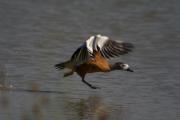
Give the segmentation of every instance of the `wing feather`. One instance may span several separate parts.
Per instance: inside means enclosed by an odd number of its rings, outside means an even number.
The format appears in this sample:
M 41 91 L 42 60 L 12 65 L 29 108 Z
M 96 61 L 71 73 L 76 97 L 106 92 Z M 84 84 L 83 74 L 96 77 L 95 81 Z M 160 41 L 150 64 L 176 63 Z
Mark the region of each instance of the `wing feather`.
M 126 43 L 121 41 L 119 42 L 112 40 L 107 40 L 105 44 L 102 46 L 101 50 L 102 56 L 109 59 L 109 58 L 114 57 L 125 54 L 130 53 L 128 52 L 132 51 L 133 45 L 130 43 Z
M 85 43 L 77 49 L 73 54 L 71 58 L 71 62 L 75 65 L 78 65 L 83 63 L 87 61 L 91 56 L 91 54 L 89 53 Z
M 74 52 L 71 58 L 71 62 L 75 65 L 78 65 L 88 61 L 90 59 L 94 57 L 94 51 L 99 51 L 103 57 L 109 59 L 113 57 L 116 57 L 120 55 L 126 54 L 132 51 L 132 50 L 134 46 L 130 43 L 126 43 L 126 42 L 110 40 L 107 36 L 95 35 L 97 36 L 92 36 L 82 45 Z

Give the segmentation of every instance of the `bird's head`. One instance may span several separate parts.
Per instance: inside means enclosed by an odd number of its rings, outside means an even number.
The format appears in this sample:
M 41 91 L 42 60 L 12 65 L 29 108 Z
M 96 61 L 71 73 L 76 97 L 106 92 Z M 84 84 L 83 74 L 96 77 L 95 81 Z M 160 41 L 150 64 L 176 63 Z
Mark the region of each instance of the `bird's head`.
M 113 70 L 122 70 L 131 72 L 135 72 L 131 69 L 130 69 L 129 65 L 121 62 L 118 62 L 114 64 L 111 66 L 112 71 Z

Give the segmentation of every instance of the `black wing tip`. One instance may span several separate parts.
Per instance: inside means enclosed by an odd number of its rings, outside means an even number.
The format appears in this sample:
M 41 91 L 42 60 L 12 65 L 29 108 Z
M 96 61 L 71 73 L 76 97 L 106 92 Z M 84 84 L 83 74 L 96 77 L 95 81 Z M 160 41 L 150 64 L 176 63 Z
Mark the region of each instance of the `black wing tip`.
M 135 46 L 131 43 L 126 42 L 122 42 L 119 46 L 120 50 L 119 48 L 119 55 L 120 55 L 128 54 L 129 52 L 133 52 L 132 51 L 134 47 Z
M 135 46 L 131 43 L 125 43 L 127 42 L 121 44 L 123 45 L 123 46 L 128 49 L 133 49 L 134 47 Z
M 132 51 L 134 49 L 134 45 L 131 43 L 122 43 L 124 50 L 125 54 Z

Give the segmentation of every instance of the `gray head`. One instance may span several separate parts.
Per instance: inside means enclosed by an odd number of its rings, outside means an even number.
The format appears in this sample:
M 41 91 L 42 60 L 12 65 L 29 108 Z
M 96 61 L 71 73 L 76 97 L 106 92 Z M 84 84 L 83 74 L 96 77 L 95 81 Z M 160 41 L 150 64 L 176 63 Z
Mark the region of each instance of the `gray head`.
M 111 70 L 123 70 L 131 72 L 135 72 L 131 69 L 130 69 L 129 65 L 121 62 L 118 62 L 116 63 L 111 66 Z

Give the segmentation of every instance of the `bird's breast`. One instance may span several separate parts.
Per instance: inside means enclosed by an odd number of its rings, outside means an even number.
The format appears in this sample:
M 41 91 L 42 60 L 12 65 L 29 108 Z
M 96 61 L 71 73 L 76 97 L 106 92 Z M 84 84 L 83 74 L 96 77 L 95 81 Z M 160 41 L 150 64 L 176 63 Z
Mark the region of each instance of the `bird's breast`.
M 84 74 L 88 73 L 101 72 L 108 72 L 110 69 L 109 64 L 106 62 L 94 60 L 91 60 L 87 62 L 76 67 L 76 71 L 79 73 Z

